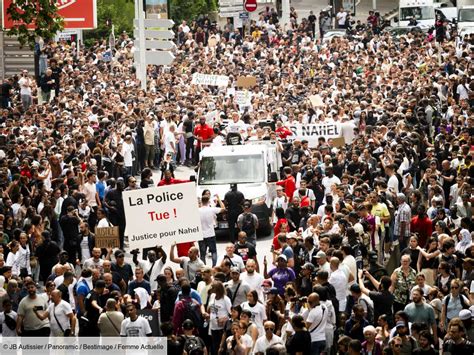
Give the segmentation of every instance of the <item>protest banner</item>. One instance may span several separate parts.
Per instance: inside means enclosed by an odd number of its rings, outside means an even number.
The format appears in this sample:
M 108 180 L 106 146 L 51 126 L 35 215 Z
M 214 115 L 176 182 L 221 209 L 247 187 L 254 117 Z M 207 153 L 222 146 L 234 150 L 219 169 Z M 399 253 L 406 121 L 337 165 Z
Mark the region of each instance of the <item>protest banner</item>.
M 221 86 L 225 87 L 227 86 L 229 81 L 229 77 L 228 76 L 218 75 L 212 75 L 206 74 L 194 73 L 192 76 L 192 84 L 197 85 Z
M 130 249 L 153 247 L 160 245 L 167 248 L 175 242 L 179 243 L 192 241 L 203 240 L 201 223 L 197 201 L 196 187 L 194 182 L 186 183 L 123 192 L 123 198 L 126 221 L 126 229 L 125 233 L 128 237 Z
M 110 227 L 99 227 L 101 228 L 96 227 L 95 232 L 95 246 L 99 248 L 120 248 L 119 233 L 119 226 L 112 226 Z
M 298 140 L 307 140 L 310 148 L 314 148 L 318 146 L 318 138 L 323 137 L 327 139 L 332 138 L 337 138 L 342 136 L 342 132 L 340 123 L 333 122 L 331 123 L 303 124 L 298 123 L 289 125 L 289 129 L 291 130 L 293 134 L 287 138 L 291 141 Z
M 253 87 L 257 85 L 256 77 L 252 76 L 248 76 L 244 77 L 239 77 L 238 76 L 236 85 L 237 87 L 248 88 Z
M 137 315 L 146 319 L 149 323 L 152 332 L 152 336 L 161 336 L 160 324 L 159 317 L 158 309 L 139 309 L 141 310 L 137 310 Z
M 251 98 L 252 96 L 250 92 L 246 90 L 242 90 L 244 91 L 236 91 L 235 93 L 235 97 L 234 99 L 236 104 L 237 104 L 240 106 L 251 106 Z

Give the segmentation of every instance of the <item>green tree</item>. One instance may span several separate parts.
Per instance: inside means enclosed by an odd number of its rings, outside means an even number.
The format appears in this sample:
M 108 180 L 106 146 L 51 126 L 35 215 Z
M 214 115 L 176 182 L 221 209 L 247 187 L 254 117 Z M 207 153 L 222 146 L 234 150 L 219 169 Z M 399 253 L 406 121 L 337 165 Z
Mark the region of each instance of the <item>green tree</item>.
M 217 9 L 217 0 L 168 0 L 170 3 L 170 16 L 177 24 L 183 20 L 191 21 L 191 20 L 195 19 L 200 15 L 205 15 Z
M 17 36 L 21 45 L 27 45 L 33 48 L 35 44 L 36 37 L 40 37 L 46 40 L 53 38 L 57 32 L 62 31 L 64 27 L 64 19 L 59 15 L 56 1 L 48 0 L 38 0 L 34 1 L 28 0 L 17 0 L 11 3 L 6 12 L 16 25 L 6 33 L 11 36 Z M 29 24 L 35 24 L 33 31 L 27 28 Z
M 130 35 L 133 33 L 133 20 L 135 15 L 134 0 L 97 0 L 97 28 L 93 30 L 84 31 L 84 38 L 86 45 L 96 39 L 106 38 L 110 35 L 112 23 L 115 27 L 115 35 L 119 34 L 125 31 Z

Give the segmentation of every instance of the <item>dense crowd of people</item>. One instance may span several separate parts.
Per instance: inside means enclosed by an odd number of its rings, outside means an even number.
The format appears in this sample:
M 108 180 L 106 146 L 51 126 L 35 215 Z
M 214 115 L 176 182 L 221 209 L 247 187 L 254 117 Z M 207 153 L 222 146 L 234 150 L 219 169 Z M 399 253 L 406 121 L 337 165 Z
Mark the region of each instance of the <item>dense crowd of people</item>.
M 474 88 L 473 71 L 474 37 L 435 38 L 421 31 L 395 37 L 380 30 L 373 12 L 366 25 L 353 26 L 348 36 L 324 40 L 324 34 L 335 20 L 344 29 L 349 21 L 340 12 L 334 21 L 326 12 L 301 20 L 292 8 L 290 26 L 280 26 L 276 12 L 268 8 L 253 25 L 248 35 L 229 22 L 221 28 L 206 19 L 178 25 L 176 59 L 170 67 L 148 67 L 148 91 L 141 91 L 133 63 L 134 43 L 123 33 L 111 53 L 104 40 L 87 49 L 65 41 L 46 43 L 40 50 L 40 77 L 25 71 L 1 84 L 0 149 L 0 322 L 3 336 L 151 336 L 150 323 L 138 314 L 144 309 L 158 310 L 161 335 L 168 337 L 168 353 L 205 354 L 436 354 L 440 348 L 446 353 L 472 354 L 474 350 L 474 247 L 472 241 L 473 118 Z M 203 146 L 225 144 L 227 136 L 239 136 L 239 141 L 278 140 L 283 164 L 272 205 L 273 248 L 257 255 L 258 218 L 252 212 L 252 202 L 233 184 L 225 197 L 206 190 L 198 200 L 204 240 L 143 250 L 126 250 L 125 221 L 122 191 L 181 183 L 174 175 L 178 165 L 196 166 Z M 332 139 L 319 138 L 317 147 L 293 138 L 289 125 L 339 122 L 345 144 L 335 145 Z M 251 106 L 238 106 L 232 91 L 239 76 L 256 76 L 257 84 L 251 91 Z M 95 247 L 95 227 L 119 226 L 120 248 L 104 249 Z M 224 255 L 219 255 L 216 248 L 215 217 L 225 212 L 232 223 Z M 229 87 L 191 85 L 194 72 L 229 76 Z M 318 94 L 323 104 L 314 108 L 307 97 Z

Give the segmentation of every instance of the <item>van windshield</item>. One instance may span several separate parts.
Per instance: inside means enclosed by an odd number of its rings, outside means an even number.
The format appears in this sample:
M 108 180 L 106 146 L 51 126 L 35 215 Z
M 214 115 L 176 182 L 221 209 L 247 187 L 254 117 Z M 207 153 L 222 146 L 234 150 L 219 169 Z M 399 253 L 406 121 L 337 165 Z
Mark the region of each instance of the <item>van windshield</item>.
M 401 21 L 408 21 L 414 18 L 417 20 L 427 20 L 434 19 L 435 15 L 435 12 L 433 7 L 429 6 L 421 6 L 419 7 L 413 7 L 401 8 L 400 13 L 400 17 Z
M 265 182 L 264 161 L 262 155 L 252 155 L 248 156 L 227 156 L 205 157 L 202 158 L 200 163 L 199 178 L 199 185 L 206 185 L 238 183 L 246 183 Z
M 459 14 L 458 21 L 461 22 L 474 22 L 474 8 L 471 8 L 467 9 L 461 9 L 459 10 Z

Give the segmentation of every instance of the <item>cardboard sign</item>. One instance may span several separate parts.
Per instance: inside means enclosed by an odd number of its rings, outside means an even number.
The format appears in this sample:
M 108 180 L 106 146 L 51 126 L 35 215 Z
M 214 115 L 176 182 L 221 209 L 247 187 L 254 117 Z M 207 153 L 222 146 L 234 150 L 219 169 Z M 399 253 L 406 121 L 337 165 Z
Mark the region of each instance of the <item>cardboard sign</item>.
M 156 309 L 140 309 L 142 310 L 137 310 L 137 315 L 146 319 L 149 323 L 152 332 L 152 336 L 161 336 L 160 323 L 158 310 Z
M 95 229 L 95 247 L 100 248 L 116 248 L 120 247 L 119 234 L 119 226 L 113 226 L 111 227 L 101 227 Z
M 97 11 L 96 0 L 58 0 L 56 1 L 58 8 L 58 13 L 64 20 L 64 29 L 93 29 L 97 27 Z M 14 0 L 2 0 L 3 10 L 3 28 L 8 30 L 23 23 L 16 22 L 11 19 L 10 15 L 7 14 L 7 10 Z M 35 22 L 27 24 L 28 29 L 35 29 Z
M 194 182 L 157 187 L 123 192 L 123 199 L 126 221 L 126 233 L 128 237 L 130 249 L 154 247 L 160 244 L 166 251 L 175 242 L 179 243 L 203 240 L 201 223 L 197 200 L 196 186 Z
M 334 147 L 338 147 L 338 148 L 346 146 L 345 145 L 345 141 L 344 137 L 337 137 L 339 138 L 334 138 L 332 139 L 333 145 Z
M 342 136 L 342 132 L 340 123 L 333 122 L 331 123 L 305 124 L 299 124 L 299 123 L 291 125 L 289 127 L 293 134 L 287 138 L 290 140 L 307 140 L 310 148 L 314 148 L 318 146 L 318 138 L 323 137 L 327 139 L 332 138 L 337 138 Z
M 197 85 L 221 86 L 225 87 L 228 86 L 229 78 L 228 76 L 220 75 L 210 75 L 206 74 L 194 73 L 192 76 L 192 84 Z
M 324 104 L 320 95 L 312 95 L 308 97 L 313 107 L 323 107 L 324 105 Z
M 244 77 L 238 77 L 237 80 L 236 86 L 239 87 L 248 88 L 253 87 L 257 85 L 256 77 L 252 76 L 248 76 Z

